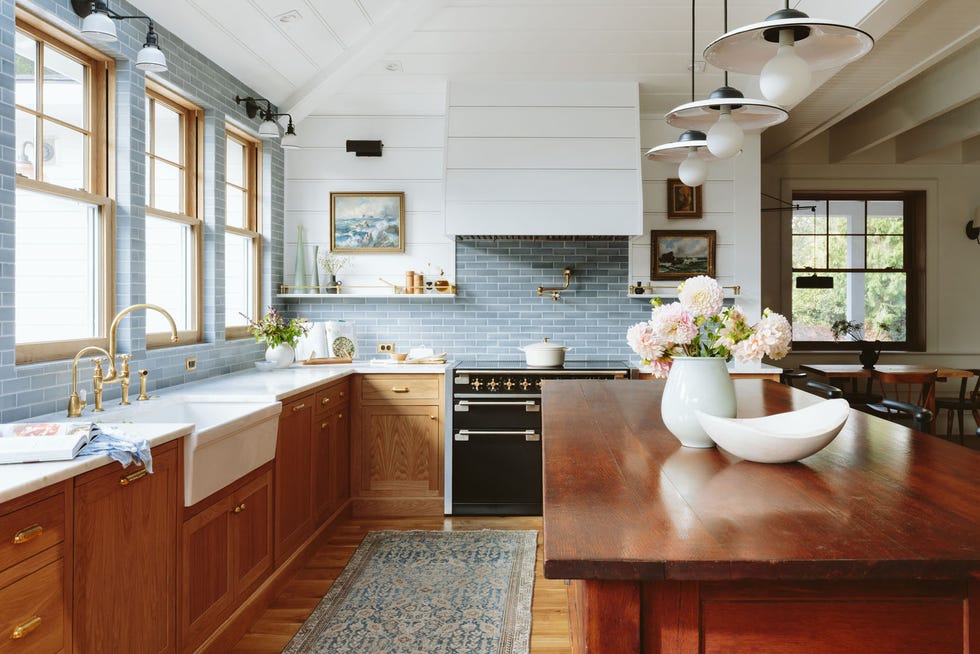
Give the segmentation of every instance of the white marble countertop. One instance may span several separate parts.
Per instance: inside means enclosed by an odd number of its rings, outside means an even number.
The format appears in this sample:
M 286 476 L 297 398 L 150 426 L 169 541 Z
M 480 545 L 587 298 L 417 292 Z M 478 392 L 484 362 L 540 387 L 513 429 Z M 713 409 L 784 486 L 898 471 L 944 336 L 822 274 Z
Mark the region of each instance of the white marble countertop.
M 442 374 L 452 367 L 452 362 L 440 365 L 383 363 L 378 365 L 366 361 L 340 365 L 305 365 L 295 364 L 287 368 L 270 371 L 246 370 L 162 389 L 153 394 L 154 398 L 207 397 L 233 398 L 242 401 L 280 401 L 284 398 L 315 388 L 327 382 L 357 373 L 406 374 Z M 0 464 L 0 503 L 18 497 L 112 462 L 108 456 L 99 455 L 68 460 L 19 464 Z M 194 431 L 194 425 L 187 423 L 158 424 L 150 423 L 113 422 L 113 412 L 126 410 L 109 401 L 104 413 L 94 414 L 90 407 L 84 410 L 81 417 L 68 419 L 64 411 L 31 418 L 22 422 L 82 422 L 90 420 L 111 425 L 118 424 L 124 432 L 135 440 L 146 439 L 152 447 L 189 435 Z

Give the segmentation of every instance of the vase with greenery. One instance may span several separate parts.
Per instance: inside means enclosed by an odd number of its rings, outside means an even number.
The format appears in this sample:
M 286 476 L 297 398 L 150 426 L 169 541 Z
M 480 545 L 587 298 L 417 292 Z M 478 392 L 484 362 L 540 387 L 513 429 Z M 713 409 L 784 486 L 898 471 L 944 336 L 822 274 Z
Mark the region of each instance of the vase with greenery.
M 337 281 L 336 276 L 340 271 L 350 263 L 351 257 L 337 255 L 328 251 L 318 254 L 317 264 L 324 270 L 321 281 L 327 293 L 335 294 L 339 293 L 339 288 L 340 282 Z
M 830 327 L 835 341 L 838 341 L 846 336 L 860 345 L 859 359 L 864 369 L 873 369 L 878 360 L 883 347 L 882 341 L 877 337 L 872 341 L 865 340 L 868 330 L 864 322 L 850 321 L 843 317 L 834 321 Z M 876 335 L 885 335 L 890 333 L 890 326 L 886 323 L 879 323 L 875 328 Z
M 300 338 L 308 332 L 311 326 L 305 318 L 292 318 L 287 320 L 278 313 L 274 307 L 268 306 L 268 312 L 260 320 L 254 320 L 242 314 L 247 320 L 249 324 L 248 329 L 257 342 L 265 342 L 267 346 L 265 356 L 266 360 L 274 363 L 277 368 L 289 366 L 293 362 L 295 354 L 295 348 Z

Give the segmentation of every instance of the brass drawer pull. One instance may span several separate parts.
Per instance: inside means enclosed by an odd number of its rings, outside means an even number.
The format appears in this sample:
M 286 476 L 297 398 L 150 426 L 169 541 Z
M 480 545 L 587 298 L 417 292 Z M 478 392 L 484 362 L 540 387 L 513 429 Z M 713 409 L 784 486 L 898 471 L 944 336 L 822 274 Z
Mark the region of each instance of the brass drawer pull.
M 330 398 L 328 397 L 326 397 L 321 400 L 321 404 L 324 405 L 328 404 L 330 402 Z
M 337 417 L 339 419 L 343 419 L 344 415 L 341 413 L 342 414 L 338 414 Z
M 39 627 L 42 620 L 40 616 L 35 616 L 30 620 L 14 628 L 10 634 L 10 639 L 21 639 Z
M 231 513 L 235 514 L 239 514 L 243 512 L 246 508 L 246 503 L 243 502 L 232 509 Z
M 345 395 L 346 394 L 342 391 L 339 392 L 339 397 L 344 397 Z
M 127 486 L 132 483 L 144 477 L 150 473 L 144 468 L 139 470 L 128 475 L 124 477 L 119 479 L 119 485 L 123 486 Z
M 22 544 L 40 536 L 43 534 L 43 527 L 37 524 L 35 524 L 16 533 L 13 538 L 13 544 Z
M 326 421 L 321 423 L 321 429 L 327 429 L 329 426 L 329 422 Z
M 437 416 L 433 415 L 430 415 L 429 418 L 434 421 L 437 420 Z
M 391 391 L 397 393 L 405 393 L 409 392 L 410 389 L 407 387 L 393 387 L 392 386 Z
M 300 403 L 299 405 L 293 406 L 291 410 L 295 412 L 299 411 L 305 408 L 305 403 Z

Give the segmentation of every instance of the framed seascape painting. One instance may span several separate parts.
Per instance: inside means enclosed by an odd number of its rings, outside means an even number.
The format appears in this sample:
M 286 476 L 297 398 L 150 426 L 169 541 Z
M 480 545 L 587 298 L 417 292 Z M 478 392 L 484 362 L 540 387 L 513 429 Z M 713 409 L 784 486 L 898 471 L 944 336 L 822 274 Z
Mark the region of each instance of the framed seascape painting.
M 672 219 L 681 218 L 702 218 L 702 186 L 692 187 L 686 186 L 680 179 L 672 178 L 667 180 L 668 218 Z
M 332 252 L 361 253 L 396 253 L 405 251 L 405 192 L 331 192 L 330 197 L 330 231 Z
M 696 275 L 715 276 L 716 231 L 712 230 L 651 230 L 651 280 L 683 280 Z

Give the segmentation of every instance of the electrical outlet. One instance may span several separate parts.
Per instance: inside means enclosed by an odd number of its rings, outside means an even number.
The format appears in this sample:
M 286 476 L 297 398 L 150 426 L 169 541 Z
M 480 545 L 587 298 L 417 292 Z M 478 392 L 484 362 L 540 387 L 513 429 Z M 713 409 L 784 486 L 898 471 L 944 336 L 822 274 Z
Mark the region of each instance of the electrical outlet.
M 377 348 L 377 352 L 382 353 L 393 353 L 395 350 L 395 343 L 379 343 Z
M 187 357 L 185 360 L 185 371 L 195 371 L 197 368 L 197 357 Z

